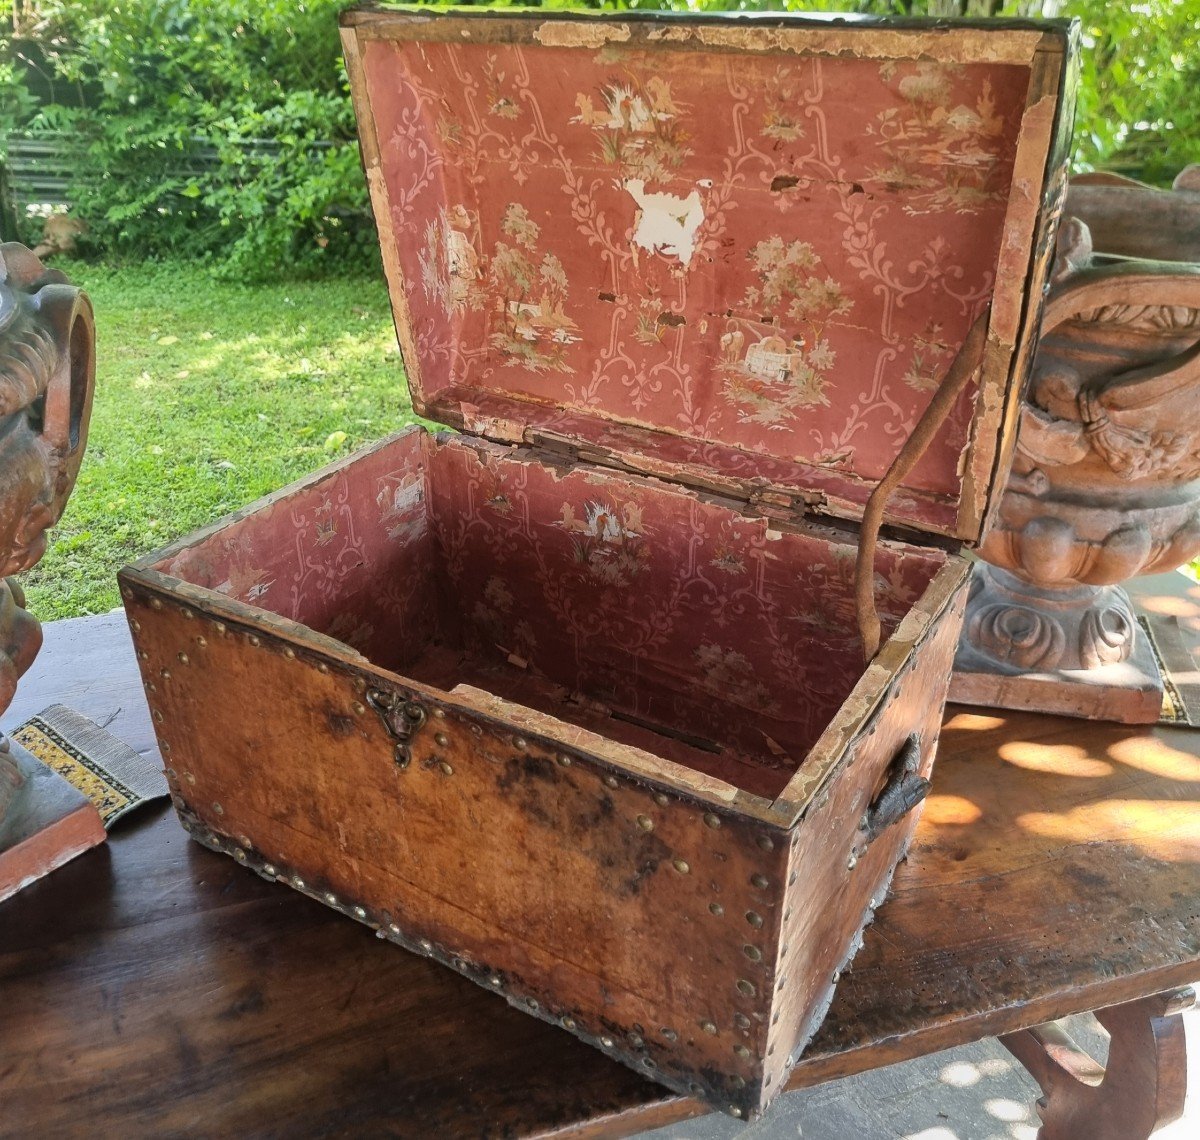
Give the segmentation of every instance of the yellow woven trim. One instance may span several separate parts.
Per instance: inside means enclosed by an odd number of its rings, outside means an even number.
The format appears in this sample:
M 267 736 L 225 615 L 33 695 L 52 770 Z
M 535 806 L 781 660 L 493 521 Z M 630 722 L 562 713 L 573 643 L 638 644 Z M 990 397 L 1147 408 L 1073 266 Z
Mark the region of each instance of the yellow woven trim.
M 27 723 L 12 733 L 12 737 L 40 761 L 65 778 L 91 800 L 98 810 L 104 824 L 130 804 L 130 798 L 54 740 L 33 723 Z

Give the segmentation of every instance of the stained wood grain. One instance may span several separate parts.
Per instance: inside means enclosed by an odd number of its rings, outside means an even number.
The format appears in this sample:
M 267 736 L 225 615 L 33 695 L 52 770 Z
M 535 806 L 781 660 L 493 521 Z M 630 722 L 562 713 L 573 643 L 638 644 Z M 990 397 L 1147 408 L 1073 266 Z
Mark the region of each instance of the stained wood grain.
M 0 1135 L 251 1136 L 472 1136 L 625 1135 L 699 1110 L 441 967 L 376 940 L 365 928 L 188 842 L 172 816 L 160 811 L 2 906 L 0 915 Z M 810 1083 L 1140 996 L 1200 977 L 1200 731 L 1091 724 L 1028 714 L 983 714 L 950 709 L 930 801 L 906 863 L 792 1085 Z M 69 629 L 50 625 L 48 645 L 11 712 L 16 717 L 64 696 L 92 716 L 117 702 L 132 746 L 145 746 L 150 728 L 133 709 L 134 665 L 127 642 L 102 618 Z M 1150 580 L 1150 606 L 1200 628 L 1200 590 L 1167 578 Z M 65 667 L 73 641 L 99 669 L 90 677 Z

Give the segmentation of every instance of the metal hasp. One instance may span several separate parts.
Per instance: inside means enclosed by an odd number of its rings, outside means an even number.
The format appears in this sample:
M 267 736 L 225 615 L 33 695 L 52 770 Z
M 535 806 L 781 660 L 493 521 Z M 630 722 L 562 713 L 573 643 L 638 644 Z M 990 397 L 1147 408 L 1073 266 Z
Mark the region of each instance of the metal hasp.
M 410 746 L 413 738 L 426 721 L 426 712 L 422 705 L 414 701 L 401 698 L 399 694 L 373 687 L 366 694 L 367 702 L 379 715 L 385 726 L 395 741 L 393 755 L 398 768 L 406 768 L 411 760 Z

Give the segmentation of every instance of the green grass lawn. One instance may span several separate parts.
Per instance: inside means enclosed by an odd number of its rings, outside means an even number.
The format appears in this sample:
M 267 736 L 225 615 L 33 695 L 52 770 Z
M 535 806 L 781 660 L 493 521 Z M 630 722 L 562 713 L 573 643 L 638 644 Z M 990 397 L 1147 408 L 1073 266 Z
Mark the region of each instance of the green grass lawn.
M 74 495 L 41 564 L 24 577 L 32 611 L 44 621 L 105 611 L 120 604 L 114 574 L 126 562 L 249 502 L 361 444 L 399 429 L 414 420 L 381 277 L 249 287 L 215 280 L 201 268 L 185 265 L 146 265 L 111 268 L 81 263 L 57 262 L 92 297 L 97 317 L 97 385 L 88 451 Z

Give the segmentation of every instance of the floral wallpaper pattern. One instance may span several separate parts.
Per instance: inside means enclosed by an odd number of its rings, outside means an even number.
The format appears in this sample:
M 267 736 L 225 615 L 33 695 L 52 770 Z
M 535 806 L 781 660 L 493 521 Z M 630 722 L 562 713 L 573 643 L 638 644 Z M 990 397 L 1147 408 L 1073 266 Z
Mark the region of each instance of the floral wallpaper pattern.
M 453 390 L 496 393 L 804 464 L 834 466 L 851 476 L 875 480 L 885 471 L 992 291 L 1030 72 L 1020 65 L 653 50 L 612 44 L 596 49 L 379 40 L 364 43 L 365 72 L 424 397 Z M 973 390 L 967 393 L 908 485 L 952 500 L 960 490 L 959 461 L 969 429 Z

